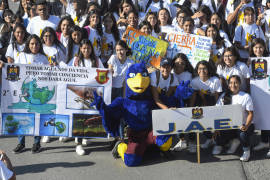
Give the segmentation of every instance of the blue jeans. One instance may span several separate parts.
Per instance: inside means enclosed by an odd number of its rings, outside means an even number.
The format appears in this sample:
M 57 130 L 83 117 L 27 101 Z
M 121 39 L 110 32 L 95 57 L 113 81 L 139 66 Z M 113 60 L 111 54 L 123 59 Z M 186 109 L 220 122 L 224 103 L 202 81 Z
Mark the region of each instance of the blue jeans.
M 18 136 L 19 145 L 20 144 L 25 145 L 25 136 Z M 41 136 L 34 136 L 34 144 L 40 144 L 40 142 Z

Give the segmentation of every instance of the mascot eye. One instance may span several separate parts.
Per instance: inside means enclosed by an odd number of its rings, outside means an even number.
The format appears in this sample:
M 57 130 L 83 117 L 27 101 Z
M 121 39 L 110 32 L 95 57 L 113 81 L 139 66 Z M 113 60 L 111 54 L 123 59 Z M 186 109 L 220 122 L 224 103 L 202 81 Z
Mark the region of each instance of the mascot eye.
M 147 77 L 148 76 L 147 72 L 143 72 L 142 75 L 143 77 Z
M 129 77 L 131 78 L 135 77 L 135 73 L 129 73 Z

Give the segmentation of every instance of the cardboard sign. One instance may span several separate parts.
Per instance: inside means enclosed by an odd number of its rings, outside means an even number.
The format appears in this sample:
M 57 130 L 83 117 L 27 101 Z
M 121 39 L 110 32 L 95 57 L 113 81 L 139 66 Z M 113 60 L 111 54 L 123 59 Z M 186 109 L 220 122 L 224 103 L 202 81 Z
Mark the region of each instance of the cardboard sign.
M 131 27 L 128 27 L 125 33 L 126 41 L 128 45 L 132 50 L 132 58 L 136 63 L 144 61 L 148 66 L 151 65 L 157 68 L 159 68 L 161 58 L 165 56 L 168 45 L 169 44 L 165 41 L 161 40 L 149 35 L 147 35 Z
M 253 101 L 254 107 L 254 115 L 253 119 L 255 126 L 256 129 L 261 130 L 270 130 L 270 121 L 269 119 L 270 115 L 270 111 L 266 108 L 270 107 L 270 78 L 269 74 L 270 70 L 270 58 L 266 57 L 261 57 L 263 58 L 251 58 L 251 63 L 250 67 L 252 75 L 250 80 L 251 96 Z
M 204 60 L 209 61 L 211 47 L 212 45 L 212 39 L 208 37 L 191 34 L 176 32 L 170 31 L 172 32 L 167 33 L 165 40 L 169 41 L 169 46 L 167 50 L 167 58 L 173 59 L 178 53 L 185 53 L 193 67 L 195 68 L 197 63 L 200 61 Z
M 181 108 L 174 110 L 169 109 L 167 110 L 155 110 L 152 112 L 153 128 L 154 135 L 159 135 L 174 134 L 196 132 L 211 131 L 218 130 L 239 129 L 242 124 L 243 115 L 242 113 L 242 109 L 241 105 L 226 105 L 224 106 L 215 106 L 201 107 L 185 108 Z
M 106 133 L 103 128 L 101 119 L 95 107 L 89 105 L 94 101 L 93 92 L 95 91 L 104 98 L 105 103 L 110 104 L 112 76 L 108 69 L 102 69 L 78 67 L 55 67 L 35 65 L 15 65 L 7 64 L 2 70 L 2 83 L 1 104 L 2 118 L 0 122 L 0 134 L 5 135 L 29 135 L 52 136 L 65 136 L 96 137 L 106 137 Z

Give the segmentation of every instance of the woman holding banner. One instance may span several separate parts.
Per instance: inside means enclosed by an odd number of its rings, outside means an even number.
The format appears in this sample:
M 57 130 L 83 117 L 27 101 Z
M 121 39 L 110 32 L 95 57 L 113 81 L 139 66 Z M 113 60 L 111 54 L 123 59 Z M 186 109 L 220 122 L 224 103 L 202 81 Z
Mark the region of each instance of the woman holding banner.
M 216 140 L 216 145 L 213 149 L 212 154 L 216 155 L 221 153 L 223 146 L 231 140 L 232 140 L 231 147 L 227 150 L 227 154 L 231 154 L 235 152 L 239 144 L 240 143 L 236 143 L 235 139 L 239 136 L 240 141 L 243 147 L 244 154 L 240 157 L 241 162 L 242 161 L 248 161 L 250 157 L 250 142 L 249 138 L 253 133 L 255 128 L 253 122 L 252 123 L 253 117 L 253 102 L 250 95 L 249 94 L 242 91 L 240 91 L 241 83 L 241 78 L 237 75 L 232 75 L 229 79 L 229 88 L 226 92 L 221 95 L 217 103 L 217 105 L 240 104 L 242 105 L 243 111 L 243 118 L 242 125 L 239 130 L 232 130 L 220 131 L 217 133 Z

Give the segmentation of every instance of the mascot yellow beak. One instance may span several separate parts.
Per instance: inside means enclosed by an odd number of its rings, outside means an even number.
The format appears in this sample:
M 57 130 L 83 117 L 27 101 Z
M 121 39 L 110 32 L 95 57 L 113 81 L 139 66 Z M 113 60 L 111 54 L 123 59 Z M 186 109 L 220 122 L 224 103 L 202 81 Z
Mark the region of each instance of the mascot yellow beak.
M 141 73 L 137 73 L 136 76 L 132 77 L 127 79 L 127 84 L 132 91 L 136 93 L 143 93 L 147 88 L 150 84 L 150 80 L 149 76 L 144 77 Z

